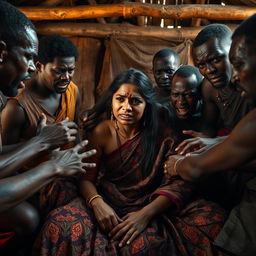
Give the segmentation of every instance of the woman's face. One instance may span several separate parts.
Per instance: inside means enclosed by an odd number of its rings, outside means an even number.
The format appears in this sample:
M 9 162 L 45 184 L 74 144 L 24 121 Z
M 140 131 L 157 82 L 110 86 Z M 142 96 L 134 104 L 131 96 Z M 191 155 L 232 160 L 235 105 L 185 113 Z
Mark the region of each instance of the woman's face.
M 177 117 L 181 119 L 184 119 L 189 117 L 193 112 L 197 104 L 196 89 L 197 80 L 195 75 L 193 73 L 191 76 L 187 77 L 186 78 L 177 76 L 177 75 L 173 77 L 171 93 L 171 102 L 176 112 Z
M 117 121 L 119 123 L 123 125 L 131 125 L 138 124 L 140 121 L 143 115 L 146 106 L 146 102 L 145 101 L 138 91 L 138 87 L 132 84 L 122 84 L 119 89 L 115 92 L 112 98 L 112 108 L 113 114 Z

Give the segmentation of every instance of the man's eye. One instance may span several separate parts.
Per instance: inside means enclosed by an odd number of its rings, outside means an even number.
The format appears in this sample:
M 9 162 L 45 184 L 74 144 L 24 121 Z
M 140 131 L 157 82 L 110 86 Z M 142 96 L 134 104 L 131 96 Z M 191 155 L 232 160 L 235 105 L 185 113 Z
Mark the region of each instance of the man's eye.
M 242 66 L 242 63 L 234 63 L 232 64 L 235 70 L 239 70 Z
M 174 70 L 167 70 L 168 75 L 169 74 L 173 74 L 174 72 Z
M 177 93 L 172 93 L 171 96 L 175 98 L 179 97 L 179 94 Z
M 199 69 L 203 69 L 205 66 L 205 64 L 199 64 L 197 65 Z
M 187 93 L 183 95 L 187 98 L 191 98 L 195 95 L 192 93 Z
M 62 74 L 61 70 L 54 70 L 54 73 L 57 74 Z
M 32 60 L 30 59 L 34 59 L 34 56 L 30 54 L 27 54 L 25 55 L 27 59 Z
M 219 58 L 215 58 L 211 61 L 214 63 L 220 62 L 219 61 L 220 59 Z

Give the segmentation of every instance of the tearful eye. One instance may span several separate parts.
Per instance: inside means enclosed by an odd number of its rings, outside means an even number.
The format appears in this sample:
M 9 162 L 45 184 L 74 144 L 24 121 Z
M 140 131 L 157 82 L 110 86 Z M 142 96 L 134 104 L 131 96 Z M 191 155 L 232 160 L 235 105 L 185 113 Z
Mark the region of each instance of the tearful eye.
M 124 102 L 124 98 L 122 97 L 116 97 L 116 100 L 120 102 Z
M 138 105 L 143 102 L 139 99 L 135 98 L 134 98 L 132 99 L 131 100 L 131 104 L 134 105 Z

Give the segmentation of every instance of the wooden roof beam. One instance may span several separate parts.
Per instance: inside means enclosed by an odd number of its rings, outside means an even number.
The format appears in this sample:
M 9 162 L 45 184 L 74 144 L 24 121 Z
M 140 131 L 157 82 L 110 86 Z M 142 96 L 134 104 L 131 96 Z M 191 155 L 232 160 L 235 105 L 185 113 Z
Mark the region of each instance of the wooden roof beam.
M 47 23 L 43 22 L 36 25 L 38 34 L 44 35 L 55 34 L 59 34 L 67 36 L 82 36 L 100 38 L 104 38 L 109 37 L 113 35 L 124 36 L 147 37 L 152 37 L 165 38 L 172 39 L 170 38 L 183 39 L 185 38 L 190 39 L 194 39 L 196 35 L 200 32 L 203 27 L 177 28 L 170 29 L 153 26 L 144 27 L 127 24 L 110 24 L 88 23 L 79 23 L 65 22 L 61 22 Z M 235 30 L 236 25 L 229 26 L 231 30 Z
M 126 18 L 136 16 L 145 16 L 168 19 L 177 19 L 200 18 L 219 20 L 243 20 L 256 12 L 256 7 L 234 6 L 210 5 L 160 5 L 143 3 L 133 2 L 123 2 L 125 3 L 104 5 L 64 7 L 20 7 L 19 9 L 27 15 L 32 20 L 64 20 L 87 19 L 122 16 Z

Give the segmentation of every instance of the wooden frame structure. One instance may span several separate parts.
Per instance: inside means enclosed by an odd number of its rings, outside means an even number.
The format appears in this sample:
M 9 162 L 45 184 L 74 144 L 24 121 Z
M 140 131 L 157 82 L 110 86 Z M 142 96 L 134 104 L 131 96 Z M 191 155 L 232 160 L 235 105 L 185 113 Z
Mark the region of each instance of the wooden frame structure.
M 256 7 L 234 6 L 208 5 L 200 5 L 196 4 L 192 5 L 160 5 L 144 3 L 128 2 L 124 2 L 119 4 L 78 6 L 72 7 L 24 7 L 19 9 L 27 15 L 30 19 L 35 21 L 44 20 L 64 20 L 87 19 L 122 16 L 126 18 L 138 16 L 145 16 L 168 19 L 178 19 L 199 18 L 203 18 L 217 20 L 243 20 L 256 12 Z
M 69 36 L 86 36 L 99 38 L 114 35 L 126 35 L 152 37 L 173 38 L 184 38 L 193 39 L 203 27 L 186 27 L 170 29 L 153 26 L 136 26 L 128 24 L 105 24 L 105 22 L 95 23 L 81 23 L 71 22 L 75 20 L 91 19 L 95 18 L 99 21 L 103 21 L 107 17 L 117 17 L 121 16 L 126 18 L 131 17 L 139 17 L 144 16 L 167 19 L 178 19 L 203 18 L 217 20 L 241 20 L 245 19 L 256 12 L 256 7 L 234 6 L 208 5 L 195 4 L 175 5 L 160 5 L 136 2 L 125 2 L 118 4 L 98 5 L 96 4 L 92 5 L 68 7 L 51 7 L 47 6 L 35 7 L 20 7 L 19 9 L 27 15 L 32 20 L 36 22 L 38 33 L 43 35 L 56 33 Z M 96 1 L 91 0 L 91 5 Z M 56 21 L 54 22 L 44 22 L 46 21 Z M 234 24 L 231 29 L 235 28 Z

